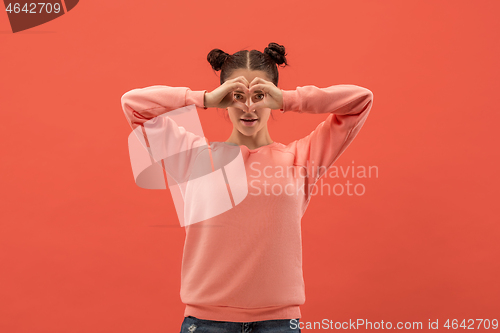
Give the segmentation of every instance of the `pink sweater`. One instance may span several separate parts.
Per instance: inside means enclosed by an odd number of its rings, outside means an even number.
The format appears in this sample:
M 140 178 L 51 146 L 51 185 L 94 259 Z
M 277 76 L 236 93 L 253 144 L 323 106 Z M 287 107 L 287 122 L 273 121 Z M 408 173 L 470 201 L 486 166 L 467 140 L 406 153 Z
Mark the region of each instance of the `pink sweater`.
M 298 87 L 294 90 L 283 90 L 283 113 L 294 112 L 315 114 L 329 113 L 328 117 L 315 128 L 309 135 L 285 145 L 277 142 L 254 149 L 240 146 L 248 176 L 249 195 L 239 204 L 220 215 L 185 227 L 186 234 L 181 272 L 181 300 L 186 306 L 184 315 L 210 320 L 240 322 L 248 322 L 277 319 L 301 318 L 300 306 L 306 301 L 302 267 L 301 221 L 311 197 L 311 186 L 317 182 L 350 144 L 363 126 L 373 104 L 373 95 L 370 90 L 356 85 L 338 84 L 323 89 L 312 85 Z M 121 97 L 122 107 L 129 122 L 133 129 L 150 119 L 170 111 L 193 104 L 199 108 L 204 109 L 204 95 L 205 91 L 193 91 L 186 87 L 157 86 L 130 90 Z M 211 142 L 210 146 L 213 154 L 235 146 L 225 142 Z M 285 176 L 276 173 L 289 167 L 305 171 Z M 272 190 L 276 188 L 285 189 L 286 195 Z

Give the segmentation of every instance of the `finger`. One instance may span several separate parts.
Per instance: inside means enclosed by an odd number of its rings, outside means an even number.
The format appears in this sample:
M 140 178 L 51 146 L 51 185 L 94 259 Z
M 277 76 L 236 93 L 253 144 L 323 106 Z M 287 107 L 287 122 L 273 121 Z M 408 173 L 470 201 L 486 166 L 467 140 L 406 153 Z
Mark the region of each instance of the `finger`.
M 232 86 L 238 82 L 248 87 L 248 82 L 244 76 L 240 76 L 233 79 L 225 81 Z
M 261 101 L 251 104 L 248 110 L 250 111 L 248 112 L 253 112 L 258 109 L 267 107 L 265 101 Z
M 269 92 L 269 87 L 265 84 L 256 84 L 252 86 L 251 86 L 249 90 L 249 93 L 252 94 L 256 91 L 260 90 L 265 93 Z
M 248 87 L 249 85 L 249 83 L 245 76 L 240 76 L 234 79 L 233 80 L 241 82 Z
M 248 111 L 248 106 L 247 104 L 240 101 L 236 99 L 233 91 L 232 100 L 232 104 L 230 106 L 238 108 L 243 110 Z M 248 89 L 247 88 L 243 86 L 244 89 Z
M 231 106 L 245 111 L 245 113 L 249 109 L 247 105 L 237 101 L 236 102 L 233 98 L 233 104 Z
M 250 85 L 249 81 L 245 78 L 247 77 L 242 76 L 242 78 L 244 81 L 247 87 L 251 86 Z
M 219 104 L 225 108 L 227 106 L 231 105 L 232 102 L 234 98 L 232 92 L 229 92 L 223 97 Z
M 240 89 L 243 93 L 244 94 L 249 94 L 250 92 L 247 86 L 244 84 L 240 82 L 236 82 L 234 85 L 234 87 L 233 91 Z
M 265 84 L 272 84 L 272 82 L 266 80 L 260 77 L 256 77 L 251 81 L 250 86 L 251 86 L 255 84 L 260 84 L 258 83 Z
M 248 88 L 241 82 L 234 82 L 229 85 L 227 90 L 223 93 L 227 96 L 223 99 L 227 98 L 226 102 L 227 100 L 230 104 L 231 102 L 236 99 L 234 97 L 235 91 L 243 91 L 243 94 L 247 95 L 248 94 Z

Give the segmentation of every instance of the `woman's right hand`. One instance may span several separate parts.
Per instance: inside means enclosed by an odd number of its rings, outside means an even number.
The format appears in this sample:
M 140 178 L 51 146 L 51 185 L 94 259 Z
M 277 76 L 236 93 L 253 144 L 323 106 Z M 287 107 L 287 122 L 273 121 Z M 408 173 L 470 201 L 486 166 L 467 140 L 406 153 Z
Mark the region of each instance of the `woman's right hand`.
M 205 107 L 214 107 L 218 108 L 235 107 L 247 111 L 249 107 L 245 104 L 235 100 L 233 97 L 233 92 L 236 90 L 241 90 L 245 95 L 249 94 L 249 81 L 243 76 L 241 76 L 233 79 L 227 80 L 221 85 L 215 89 L 211 92 L 205 93 L 204 98 Z

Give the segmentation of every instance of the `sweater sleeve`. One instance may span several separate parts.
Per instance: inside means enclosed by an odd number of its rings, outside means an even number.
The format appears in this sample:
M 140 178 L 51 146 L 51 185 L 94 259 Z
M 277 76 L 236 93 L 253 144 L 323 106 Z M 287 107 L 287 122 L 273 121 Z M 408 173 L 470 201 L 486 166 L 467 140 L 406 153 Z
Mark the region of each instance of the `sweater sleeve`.
M 165 169 L 179 184 L 188 178 L 193 162 L 200 150 L 204 149 L 207 143 L 206 138 L 197 134 L 202 133 L 195 107 L 204 108 L 204 94 L 207 90 L 193 91 L 186 87 L 173 87 L 160 85 L 130 90 L 121 96 L 121 102 L 122 108 L 126 118 L 133 131 L 129 137 L 129 151 L 133 170 L 136 182 L 142 188 L 160 188 L 158 184 L 166 180 L 156 179 L 154 187 L 145 187 L 140 184 L 141 179 L 151 179 L 152 170 L 158 165 Z M 180 112 L 172 112 L 171 116 L 165 113 L 176 110 Z
M 291 151 L 295 154 L 295 165 L 306 168 L 306 185 L 313 185 L 320 179 L 340 156 L 354 139 L 364 124 L 373 104 L 373 93 L 369 90 L 359 86 L 347 84 L 340 84 L 321 89 L 312 85 L 298 87 L 294 90 L 282 90 L 283 96 L 283 107 L 281 113 L 292 112 L 315 114 L 329 113 L 327 119 L 319 124 L 314 131 L 305 137 L 295 141 L 290 144 Z
M 193 91 L 187 87 L 173 87 L 161 85 L 134 89 L 127 92 L 121 97 L 122 108 L 129 123 L 133 129 L 147 121 L 166 112 L 170 111 L 193 104 L 197 107 L 204 108 L 204 95 L 207 90 L 197 91 Z

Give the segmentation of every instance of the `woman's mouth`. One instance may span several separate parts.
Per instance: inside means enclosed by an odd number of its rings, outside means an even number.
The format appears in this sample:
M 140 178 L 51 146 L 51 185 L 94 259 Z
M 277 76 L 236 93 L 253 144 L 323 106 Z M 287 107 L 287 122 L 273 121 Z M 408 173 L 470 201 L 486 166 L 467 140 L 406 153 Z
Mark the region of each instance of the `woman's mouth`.
M 247 118 L 243 118 L 239 120 L 243 123 L 244 126 L 254 126 L 254 125 L 257 121 L 259 119 L 251 119 Z

